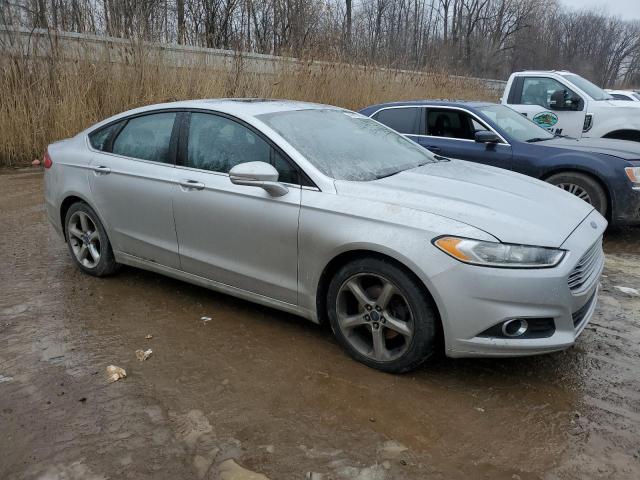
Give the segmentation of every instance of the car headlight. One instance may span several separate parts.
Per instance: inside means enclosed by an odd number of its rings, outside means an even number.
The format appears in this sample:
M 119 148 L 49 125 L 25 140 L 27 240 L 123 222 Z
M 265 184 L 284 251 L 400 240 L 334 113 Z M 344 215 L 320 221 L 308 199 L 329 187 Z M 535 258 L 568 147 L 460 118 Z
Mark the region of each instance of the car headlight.
M 640 187 L 640 167 L 626 167 L 625 170 L 626 174 L 629 179 L 636 187 Z
M 462 262 L 475 265 L 494 267 L 521 268 L 546 268 L 556 266 L 562 259 L 566 252 L 560 249 L 543 247 L 511 244 L 476 240 L 458 237 L 446 236 L 434 239 L 433 244 L 445 253 Z

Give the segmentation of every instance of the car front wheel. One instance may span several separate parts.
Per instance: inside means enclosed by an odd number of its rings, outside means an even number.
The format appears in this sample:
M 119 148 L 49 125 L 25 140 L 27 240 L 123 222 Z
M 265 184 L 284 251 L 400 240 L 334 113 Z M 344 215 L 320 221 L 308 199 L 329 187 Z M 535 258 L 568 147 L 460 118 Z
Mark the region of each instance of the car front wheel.
M 366 258 L 351 262 L 340 268 L 329 284 L 327 299 L 327 310 L 332 329 L 339 343 L 353 358 L 373 368 L 390 373 L 401 373 L 415 368 L 432 356 L 436 350 L 436 329 L 439 321 L 432 303 L 417 280 L 393 263 L 378 258 Z
M 604 190 L 596 180 L 589 176 L 581 173 L 573 172 L 562 172 L 549 177 L 546 181 L 574 195 L 592 205 L 598 212 L 604 216 L 606 215 L 608 208 L 607 196 Z
M 88 274 L 99 277 L 109 275 L 117 269 L 118 265 L 115 261 L 111 245 L 107 236 L 106 232 L 94 210 L 85 203 L 79 202 L 72 205 L 66 213 L 65 224 L 65 233 L 67 244 L 73 260 L 82 271 Z

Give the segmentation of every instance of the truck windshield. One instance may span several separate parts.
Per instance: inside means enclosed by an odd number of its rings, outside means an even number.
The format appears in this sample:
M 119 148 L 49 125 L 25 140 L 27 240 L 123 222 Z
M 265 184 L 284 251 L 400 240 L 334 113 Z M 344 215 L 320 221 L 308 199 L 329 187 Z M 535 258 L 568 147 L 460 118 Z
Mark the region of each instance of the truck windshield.
M 491 106 L 479 107 L 478 110 L 488 118 L 493 123 L 503 130 L 515 139 L 524 142 L 534 142 L 547 140 L 555 137 L 551 133 L 529 120 L 519 113 L 506 106 L 500 105 L 489 105 Z
M 562 76 L 582 90 L 594 100 L 598 101 L 603 100 L 611 100 L 614 98 L 602 89 L 584 78 L 574 74 L 568 74 Z
M 306 109 L 257 115 L 256 117 L 278 133 L 310 162 L 324 174 L 338 180 L 367 181 L 385 177 L 435 161 L 433 154 L 417 144 L 378 122 L 360 114 L 346 110 L 328 109 Z

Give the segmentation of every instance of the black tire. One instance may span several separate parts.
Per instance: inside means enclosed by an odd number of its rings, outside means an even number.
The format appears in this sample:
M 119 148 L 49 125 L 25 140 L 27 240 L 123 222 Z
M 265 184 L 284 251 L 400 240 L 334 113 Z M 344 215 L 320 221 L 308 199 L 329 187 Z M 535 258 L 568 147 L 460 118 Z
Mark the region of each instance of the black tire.
M 609 209 L 607 194 L 597 180 L 586 174 L 575 172 L 561 172 L 546 179 L 547 182 L 557 186 L 562 186 L 575 185 L 587 193 L 589 200 L 584 199 L 589 203 L 600 213 L 605 217 Z M 565 187 L 564 189 L 568 191 Z
M 71 205 L 65 216 L 65 239 L 72 259 L 78 268 L 85 273 L 93 276 L 100 277 L 111 275 L 119 268 L 119 264 L 115 260 L 112 248 L 106 232 L 95 211 L 88 205 L 82 202 L 78 202 Z M 89 230 L 97 233 L 97 239 L 91 241 L 92 245 L 98 246 L 99 258 L 98 262 L 89 262 L 83 263 L 78 257 L 74 249 L 82 248 L 83 242 L 86 246 L 90 243 L 81 241 L 78 236 L 74 235 L 70 232 L 70 223 L 81 215 L 86 215 L 93 224 Z
M 376 258 L 363 258 L 351 262 L 341 267 L 331 280 L 328 288 L 326 308 L 331 327 L 338 342 L 352 358 L 372 368 L 389 373 L 402 373 L 414 369 L 426 361 L 438 351 L 436 339 L 440 322 L 436 309 L 424 288 L 414 277 L 392 262 Z M 393 285 L 408 306 L 411 315 L 412 335 L 409 341 L 405 341 L 404 350 L 400 357 L 387 361 L 380 361 L 372 358 L 373 352 L 369 355 L 364 354 L 356 348 L 343 332 L 338 321 L 339 295 L 347 282 L 354 278 L 366 278 L 369 275 L 382 277 Z M 371 322 L 357 327 L 362 329 L 365 336 L 373 327 Z M 388 324 L 380 329 L 386 332 Z

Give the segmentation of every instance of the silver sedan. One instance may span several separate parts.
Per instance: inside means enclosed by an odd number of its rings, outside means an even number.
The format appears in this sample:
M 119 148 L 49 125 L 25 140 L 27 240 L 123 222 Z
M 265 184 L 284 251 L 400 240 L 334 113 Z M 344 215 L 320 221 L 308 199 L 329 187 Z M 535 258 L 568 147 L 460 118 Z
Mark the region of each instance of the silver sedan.
M 240 99 L 190 101 L 150 106 L 122 113 L 99 123 L 69 139 L 50 145 L 44 157 L 46 210 L 51 223 L 67 243 L 74 263 L 87 274 L 104 277 L 123 264 L 150 270 L 299 315 L 315 322 L 329 322 L 339 343 L 355 360 L 387 372 L 410 371 L 442 348 L 451 357 L 529 355 L 571 347 L 593 314 L 604 260 L 601 243 L 607 221 L 588 204 L 548 184 L 504 170 L 435 156 L 374 120 L 341 108 L 297 102 Z

